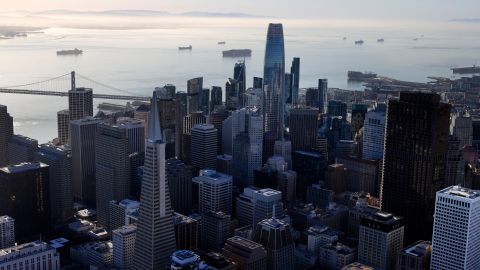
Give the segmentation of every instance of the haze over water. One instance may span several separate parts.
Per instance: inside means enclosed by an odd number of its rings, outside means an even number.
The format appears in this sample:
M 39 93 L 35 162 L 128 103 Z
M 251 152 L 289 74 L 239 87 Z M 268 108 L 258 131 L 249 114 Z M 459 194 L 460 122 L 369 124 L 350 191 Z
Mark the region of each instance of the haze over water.
M 177 91 L 185 91 L 187 79 L 204 76 L 204 88 L 217 85 L 223 88 L 228 77 L 232 77 L 234 63 L 240 59 L 222 58 L 221 50 L 246 48 L 254 50 L 251 58 L 246 58 L 247 76 L 247 86 L 251 86 L 253 76 L 263 76 L 263 61 L 267 26 L 268 22 L 281 22 L 284 26 L 286 57 L 286 67 L 288 72 L 293 57 L 301 57 L 301 76 L 300 87 L 316 87 L 318 78 L 328 78 L 330 87 L 358 90 L 360 85 L 348 85 L 347 80 L 347 70 L 372 71 L 382 75 L 404 80 L 424 82 L 428 81 L 427 76 L 440 76 L 451 77 L 450 67 L 474 65 L 480 60 L 480 26 L 473 24 L 451 23 L 447 22 L 416 24 L 370 22 L 243 18 L 228 19 L 222 18 L 165 18 L 149 22 L 142 18 L 117 18 L 99 20 L 94 23 L 52 25 L 41 34 L 32 34 L 27 37 L 0 41 L 0 86 L 16 85 L 39 81 L 75 71 L 94 80 L 143 96 L 150 96 L 154 87 L 172 83 L 177 86 Z M 0 104 L 6 104 L 15 122 L 15 133 L 38 139 L 41 144 L 57 136 L 56 112 L 68 107 L 67 98 L 0 94 Z M 56 56 L 56 50 L 80 48 L 85 52 L 79 56 Z M 192 51 L 178 51 L 178 46 L 194 46 Z M 361 46 L 355 46 L 353 41 L 363 39 L 366 43 Z M 385 43 L 377 43 L 377 38 L 385 38 Z M 226 45 L 218 45 L 217 41 L 226 41 Z M 106 95 L 115 93 L 102 90 Z M 123 101 L 106 101 L 123 104 Z M 95 105 L 104 100 L 95 100 Z

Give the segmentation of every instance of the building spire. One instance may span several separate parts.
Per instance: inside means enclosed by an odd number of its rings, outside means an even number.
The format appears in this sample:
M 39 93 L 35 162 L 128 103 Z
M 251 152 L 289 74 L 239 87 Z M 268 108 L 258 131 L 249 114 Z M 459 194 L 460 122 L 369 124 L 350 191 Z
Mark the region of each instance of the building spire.
M 154 90 L 156 91 L 153 91 L 153 95 L 151 101 L 151 105 L 148 122 L 148 134 L 147 139 L 153 141 L 162 141 L 162 135 L 160 125 L 160 121 L 159 117 L 157 101 L 158 99 L 158 90 Z

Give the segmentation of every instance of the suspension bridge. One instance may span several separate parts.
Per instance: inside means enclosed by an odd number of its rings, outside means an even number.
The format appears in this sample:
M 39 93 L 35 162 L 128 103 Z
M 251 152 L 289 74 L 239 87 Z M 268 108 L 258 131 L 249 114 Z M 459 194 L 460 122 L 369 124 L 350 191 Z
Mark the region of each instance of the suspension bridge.
M 93 98 L 117 100 L 142 101 L 150 101 L 150 97 L 143 96 L 139 96 L 134 93 L 116 88 L 96 81 L 72 71 L 71 73 L 66 74 L 52 78 L 50 78 L 43 80 L 19 85 L 3 86 L 5 87 L 0 86 L 0 93 L 16 94 L 35 95 L 51 96 L 68 97 L 68 91 L 76 89 L 77 85 L 84 87 L 93 89 Z M 103 89 L 111 93 L 116 93 L 114 94 L 99 94 L 94 92 L 98 89 Z

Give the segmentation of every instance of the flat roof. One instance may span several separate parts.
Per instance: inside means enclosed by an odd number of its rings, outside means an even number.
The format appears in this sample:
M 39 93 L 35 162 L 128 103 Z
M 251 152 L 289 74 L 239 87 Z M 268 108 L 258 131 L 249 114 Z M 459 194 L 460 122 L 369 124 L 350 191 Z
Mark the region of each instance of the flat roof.
M 453 196 L 455 196 L 473 200 L 474 199 L 476 199 L 480 197 L 480 191 L 462 187 L 460 186 L 452 186 L 440 191 L 439 192 L 439 193 L 446 194 Z

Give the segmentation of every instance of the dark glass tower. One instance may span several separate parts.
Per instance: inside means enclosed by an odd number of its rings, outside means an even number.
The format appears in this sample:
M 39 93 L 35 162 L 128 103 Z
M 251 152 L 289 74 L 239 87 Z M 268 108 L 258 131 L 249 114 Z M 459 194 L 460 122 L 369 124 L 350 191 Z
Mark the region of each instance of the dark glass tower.
M 326 79 L 319 79 L 318 84 L 318 104 L 319 112 L 322 113 L 327 113 L 328 95 L 328 80 Z
M 265 132 L 271 132 L 277 140 L 283 137 L 284 128 L 285 94 L 285 85 L 284 81 L 285 75 L 285 64 L 284 41 L 282 24 L 269 24 L 266 43 L 266 47 L 264 63 L 264 74 L 263 78 L 264 92 L 264 105 L 263 107 Z
M 187 113 L 190 113 L 195 112 L 201 110 L 201 105 L 202 97 L 201 93 L 203 88 L 203 77 L 197 77 L 199 78 L 194 78 L 187 81 Z
M 166 176 L 165 145 L 163 141 L 158 114 L 158 110 L 156 102 L 158 93 L 154 92 L 151 104 L 151 111 L 149 115 L 148 128 L 148 135 L 146 141 L 144 171 L 141 190 L 139 215 L 135 245 L 134 269 L 165 269 L 169 263 L 169 259 L 176 247 L 173 219 L 173 212 L 171 207 L 168 183 Z
M 299 79 L 300 81 L 300 58 L 298 57 L 294 57 L 292 62 L 291 71 L 290 71 L 292 78 L 292 93 L 291 97 L 292 101 L 292 104 L 295 105 L 298 103 Z
M 246 86 L 246 69 L 245 62 L 239 62 L 235 64 L 234 71 L 234 78 L 238 83 L 238 104 L 240 108 L 244 107 L 245 105 L 245 101 L 244 103 L 245 98 Z
M 4 166 L 8 165 L 8 142 L 13 135 L 13 119 L 7 111 L 7 107 L 2 105 L 0 105 L 0 166 Z
M 444 184 L 449 128 L 450 105 L 440 103 L 440 96 L 434 93 L 414 92 L 401 92 L 399 100 L 392 100 L 388 103 L 385 142 L 385 152 L 383 162 L 383 171 L 381 204 L 382 210 L 404 217 L 406 222 L 406 238 L 407 244 L 422 239 L 431 239 L 435 201 L 435 193 L 441 189 Z

